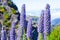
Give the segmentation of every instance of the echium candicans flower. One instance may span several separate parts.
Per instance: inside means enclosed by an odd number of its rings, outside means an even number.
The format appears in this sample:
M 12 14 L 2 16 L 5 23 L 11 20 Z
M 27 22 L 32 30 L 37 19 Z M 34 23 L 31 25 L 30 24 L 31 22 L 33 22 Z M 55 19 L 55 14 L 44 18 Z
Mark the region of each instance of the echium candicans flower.
M 42 10 L 41 15 L 38 22 L 38 33 L 43 33 L 43 32 L 44 28 L 43 30 L 44 26 L 44 10 Z
M 23 40 L 24 29 L 26 22 L 25 24 L 26 19 L 25 8 L 25 4 L 23 4 L 21 9 L 20 20 L 20 25 L 18 29 L 18 35 L 17 40 Z
M 30 40 L 32 40 L 32 17 L 30 17 L 28 21 L 27 29 L 27 33 L 26 36 L 27 34 L 27 39 Z
M 46 40 L 47 35 L 49 35 L 51 30 L 51 20 L 50 9 L 50 5 L 48 4 L 47 3 L 46 8 L 44 15 L 44 40 Z
M 15 22 L 13 20 L 11 24 L 10 35 L 10 40 L 16 40 L 16 36 L 15 27 Z
M 2 27 L 1 34 L 1 40 L 7 40 L 6 30 L 4 28 L 6 27 Z
M 25 4 L 23 4 L 21 10 L 20 22 L 21 24 L 20 23 L 21 27 L 23 23 L 23 27 L 26 27 L 26 12 L 25 7 L 26 9 Z
M 44 25 L 44 10 L 42 10 L 38 23 L 38 40 L 42 40 L 39 38 L 43 37 Z

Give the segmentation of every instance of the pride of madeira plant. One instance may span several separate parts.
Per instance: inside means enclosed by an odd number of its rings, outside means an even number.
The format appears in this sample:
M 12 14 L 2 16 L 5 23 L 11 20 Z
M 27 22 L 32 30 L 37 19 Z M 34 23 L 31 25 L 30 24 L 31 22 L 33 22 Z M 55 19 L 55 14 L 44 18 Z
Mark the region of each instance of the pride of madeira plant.
M 44 10 L 42 10 L 41 15 L 38 22 L 38 40 L 43 40 L 43 36 L 44 26 Z
M 7 40 L 7 37 L 5 27 L 2 27 L 1 34 L 1 40 Z
M 11 24 L 10 35 L 10 40 L 16 40 L 16 34 L 15 30 L 16 26 L 15 28 L 16 24 L 15 26 L 16 22 L 12 20 L 14 20 L 13 16 L 11 20 Z
M 51 20 L 50 9 L 50 5 L 48 4 L 47 3 L 46 8 L 44 15 L 44 40 L 47 40 L 47 36 L 50 34 L 51 30 Z
M 33 33 L 32 32 L 33 30 L 32 30 L 33 28 L 32 28 L 32 17 L 29 18 L 29 20 L 28 20 L 28 25 L 26 25 L 26 10 L 25 10 L 25 4 L 23 4 L 21 9 L 21 13 L 19 13 L 19 14 L 17 13 L 18 12 L 18 10 L 15 4 L 15 6 L 13 2 L 11 2 L 11 0 L 4 0 L 4 1 L 2 1 L 2 5 L 0 5 L 0 15 L 3 15 L 3 18 L 4 20 L 3 20 L 3 24 L 5 27 L 12 27 L 10 28 L 10 35 L 9 36 L 10 36 L 10 40 L 34 40 L 32 39 L 32 35 Z M 47 40 L 47 36 L 50 35 L 51 37 L 50 32 L 51 32 L 51 18 L 50 17 L 52 17 L 50 16 L 50 5 L 48 4 L 46 5 L 46 8 L 45 8 L 46 10 L 44 10 L 41 12 L 41 15 L 39 19 L 39 22 L 38 22 L 38 29 L 37 30 L 38 30 L 38 39 L 37 40 Z M 16 19 L 19 19 L 15 17 L 15 19 L 13 18 L 14 20 L 12 20 L 12 22 L 11 22 L 11 16 L 15 14 L 16 15 L 17 14 L 19 15 L 19 18 L 20 20 L 19 21 L 17 20 L 19 22 L 19 27 L 18 27 L 17 38 L 16 38 L 16 32 L 15 32 L 16 30 L 15 29 L 16 28 L 16 22 L 13 22 L 16 21 Z M 1 31 L 1 40 L 7 40 L 7 38 L 6 38 L 6 30 L 3 27 Z M 4 2 L 5 2 L 6 5 L 4 5 Z M 53 34 L 52 32 L 51 34 Z M 18 23 L 17 23 L 18 26 Z M 6 1 L 6 2 L 5 1 Z M 6 3 L 7 3 L 7 4 Z M 3 5 L 3 6 L 2 6 Z M 2 14 L 1 13 L 2 13 Z M 20 15 L 19 14 L 20 14 Z M 36 33 L 35 33 L 36 34 Z M 54 35 L 53 35 L 54 36 Z M 48 38 L 49 38 L 49 37 Z M 52 40 L 53 40 L 53 39 Z
M 17 39 L 19 40 L 23 40 L 24 30 L 25 26 L 26 28 L 25 23 L 26 18 L 25 9 L 25 4 L 23 4 L 22 7 L 20 17 L 20 26 L 18 28 L 18 35 Z
M 32 18 L 30 17 L 28 21 L 27 30 L 27 35 L 26 33 L 27 37 L 27 40 L 32 40 Z

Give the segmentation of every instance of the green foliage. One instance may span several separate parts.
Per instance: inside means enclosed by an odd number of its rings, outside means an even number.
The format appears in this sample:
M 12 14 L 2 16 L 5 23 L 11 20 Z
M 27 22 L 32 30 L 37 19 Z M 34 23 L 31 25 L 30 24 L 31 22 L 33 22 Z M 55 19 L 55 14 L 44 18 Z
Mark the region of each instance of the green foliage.
M 17 13 L 16 12 L 16 8 L 17 9 L 16 5 L 10 0 L 7 0 L 8 6 L 11 7 L 11 11 L 12 10 L 10 14 L 7 10 L 6 10 L 4 6 L 0 5 L 0 12 L 4 13 L 3 14 L 3 20 L 4 18 L 3 23 L 4 26 L 8 26 L 10 29 L 11 23 L 10 19 L 11 21 L 11 15 Z M 18 24 L 16 25 L 17 27 L 15 28 L 18 28 Z M 12 13 L 13 14 L 11 14 L 11 13 Z
M 10 0 L 8 0 L 8 6 L 11 6 L 9 7 L 16 9 L 14 10 L 18 10 L 17 6 Z
M 50 36 L 47 37 L 47 40 L 60 40 L 60 26 L 59 25 L 55 27 L 51 32 Z
M 10 22 L 6 20 L 4 20 L 3 25 L 9 27 L 11 26 L 11 22 Z
M 8 0 L 8 4 L 12 4 L 11 0 Z
M 30 40 L 30 38 L 27 39 Z
M 15 12 L 17 11 L 13 8 L 11 8 L 13 14 L 17 13 Z
M 43 38 L 42 33 L 39 33 L 38 38 L 38 40 L 43 40 Z
M 4 12 L 4 19 L 10 18 L 9 17 L 9 13 L 8 12 Z
M 26 34 L 24 29 L 24 31 L 23 40 L 26 40 Z
M 4 7 L 0 5 L 0 11 L 3 12 L 5 11 Z
M 16 30 L 18 27 L 18 25 L 16 25 Z

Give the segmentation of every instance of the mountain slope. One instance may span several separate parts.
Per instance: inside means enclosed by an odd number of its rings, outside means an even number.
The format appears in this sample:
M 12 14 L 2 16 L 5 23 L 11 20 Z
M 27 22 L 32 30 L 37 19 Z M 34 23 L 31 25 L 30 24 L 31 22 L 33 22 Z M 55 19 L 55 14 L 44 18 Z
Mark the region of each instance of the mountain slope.
M 60 18 L 57 18 L 52 21 L 52 25 L 56 25 L 55 26 L 59 24 L 60 22 Z

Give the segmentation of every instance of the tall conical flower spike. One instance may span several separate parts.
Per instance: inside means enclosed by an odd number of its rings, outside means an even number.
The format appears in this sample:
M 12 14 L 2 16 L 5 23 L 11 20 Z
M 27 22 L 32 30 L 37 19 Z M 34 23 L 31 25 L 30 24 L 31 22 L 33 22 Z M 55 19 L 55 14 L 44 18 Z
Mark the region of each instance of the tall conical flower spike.
M 47 3 L 46 8 L 44 15 L 44 40 L 48 39 L 47 38 L 47 35 L 49 35 L 51 30 L 51 20 L 50 9 L 50 5 L 48 4 Z
M 28 21 L 27 30 L 27 38 L 28 40 L 32 40 L 32 17 L 30 17 Z
M 44 10 L 42 10 L 41 15 L 38 22 L 38 40 L 42 40 L 43 39 L 43 35 L 44 27 Z
M 10 40 L 16 40 L 16 36 L 15 27 L 15 22 L 13 20 L 11 24 L 10 35 Z
M 26 27 L 26 15 L 25 4 L 22 5 L 22 6 L 20 18 L 20 26 L 25 27 Z
M 26 16 L 25 12 L 26 14 L 25 9 L 25 4 L 23 4 L 22 7 L 20 17 L 20 25 L 18 29 L 18 35 L 17 40 L 23 40 L 24 28 L 26 27 L 25 23 L 26 25 Z
M 1 40 L 7 40 L 6 29 L 5 31 L 4 27 L 2 27 L 1 34 Z
M 43 33 L 44 27 L 44 10 L 42 10 L 41 15 L 38 22 L 38 33 Z

